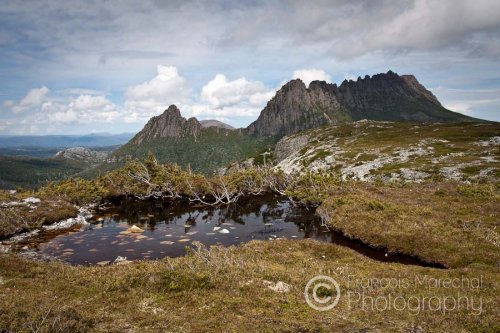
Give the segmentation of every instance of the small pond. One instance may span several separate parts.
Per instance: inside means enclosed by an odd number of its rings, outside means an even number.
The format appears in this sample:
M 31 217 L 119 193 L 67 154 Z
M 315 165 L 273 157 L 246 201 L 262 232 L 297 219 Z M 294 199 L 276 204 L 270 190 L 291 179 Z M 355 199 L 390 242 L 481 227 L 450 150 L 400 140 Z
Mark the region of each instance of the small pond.
M 180 256 L 186 254 L 186 248 L 198 241 L 207 246 L 214 245 L 230 246 L 253 240 L 299 239 L 310 238 L 346 246 L 374 259 L 381 261 L 421 265 L 426 265 L 414 258 L 400 255 L 388 255 L 383 251 L 377 250 L 352 240 L 321 225 L 321 220 L 312 210 L 292 204 L 287 198 L 271 195 L 240 199 L 237 203 L 222 207 L 201 207 L 182 201 L 175 202 L 162 200 L 139 200 L 124 199 L 111 203 L 104 209 L 97 211 L 86 228 L 60 232 L 44 232 L 17 245 L 18 250 L 36 251 L 38 254 L 56 258 L 69 263 L 82 265 L 111 263 L 119 256 L 125 257 L 129 260 L 142 259 L 155 259 Z M 128 232 L 133 225 L 142 228 L 143 232 Z

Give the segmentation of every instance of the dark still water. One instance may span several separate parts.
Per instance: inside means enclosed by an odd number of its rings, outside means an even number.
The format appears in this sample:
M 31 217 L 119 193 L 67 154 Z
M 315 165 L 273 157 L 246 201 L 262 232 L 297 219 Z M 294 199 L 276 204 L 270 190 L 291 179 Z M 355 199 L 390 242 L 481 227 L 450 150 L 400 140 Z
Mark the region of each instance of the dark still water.
M 39 253 L 49 255 L 74 264 L 93 264 L 106 261 L 114 261 L 117 256 L 126 257 L 130 260 L 139 259 L 154 259 L 180 256 L 186 254 L 186 247 L 191 245 L 193 241 L 198 241 L 206 245 L 222 245 L 227 246 L 253 240 L 273 240 L 279 238 L 297 239 L 312 238 L 330 241 L 331 237 L 330 232 L 320 225 L 320 220 L 310 211 L 292 205 L 288 200 L 274 196 L 265 196 L 241 200 L 236 204 L 223 207 L 197 207 L 184 202 L 174 204 L 169 201 L 151 200 L 141 201 L 125 200 L 114 204 L 104 211 L 96 214 L 93 218 L 94 223 L 85 230 L 69 232 L 57 235 L 48 233 L 30 241 L 29 246 L 35 248 Z M 134 225 L 145 231 L 135 233 L 126 231 Z
M 83 265 L 112 263 L 118 256 L 125 257 L 129 260 L 142 259 L 155 259 L 180 256 L 186 254 L 186 247 L 192 246 L 195 240 L 207 245 L 233 245 L 254 240 L 298 239 L 311 238 L 348 247 L 373 259 L 385 262 L 395 262 L 418 265 L 432 266 L 408 256 L 392 254 L 388 255 L 385 251 L 372 248 L 332 231 L 321 225 L 321 220 L 314 212 L 303 207 L 293 205 L 287 198 L 270 195 L 242 199 L 235 204 L 224 207 L 198 207 L 182 201 L 177 202 L 157 200 L 124 200 L 113 203 L 106 209 L 95 214 L 87 229 L 52 233 L 45 232 L 18 245 L 43 256 L 51 256 L 69 263 Z M 129 228 L 135 226 L 141 229 L 130 233 Z

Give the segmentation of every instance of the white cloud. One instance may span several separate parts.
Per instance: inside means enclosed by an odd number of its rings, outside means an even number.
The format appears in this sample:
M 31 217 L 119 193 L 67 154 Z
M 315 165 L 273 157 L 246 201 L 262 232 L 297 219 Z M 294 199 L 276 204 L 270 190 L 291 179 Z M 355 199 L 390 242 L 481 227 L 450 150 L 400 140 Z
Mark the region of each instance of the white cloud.
M 5 108 L 10 109 L 15 105 L 15 102 L 12 100 L 8 100 L 4 102 L 3 105 Z
M 247 122 L 258 115 L 266 103 L 274 94 L 276 90 L 266 87 L 264 83 L 260 81 L 252 81 L 243 77 L 230 81 L 222 74 L 218 74 L 202 88 L 199 101 L 183 106 L 180 110 L 187 115 L 205 119 L 209 118 L 222 119 L 232 119 L 233 124 L 238 119 L 243 122 Z
M 179 105 L 187 101 L 191 90 L 189 88 L 186 81 L 178 72 L 177 67 L 157 65 L 157 75 L 151 80 L 138 85 L 128 87 L 125 92 L 125 100 L 124 107 L 127 111 L 126 120 L 128 122 L 140 121 L 151 117 L 166 109 L 169 105 L 174 104 Z
M 39 88 L 32 89 L 16 104 L 14 104 L 11 108 L 14 113 L 19 113 L 38 106 L 41 105 L 44 99 L 49 92 L 49 88 L 43 86 Z
M 293 75 L 293 79 L 297 79 L 298 78 L 302 80 L 307 87 L 309 86 L 310 82 L 317 80 L 329 82 L 331 82 L 331 76 L 324 71 L 323 70 L 315 69 L 302 69 L 294 71 Z
M 481 117 L 480 111 L 485 110 L 496 110 L 500 104 L 500 89 L 454 89 L 441 86 L 430 90 L 436 95 L 443 105 L 445 107 L 450 110 L 472 116 Z
M 355 81 L 357 80 L 356 76 L 350 73 L 344 73 L 344 79 L 349 81 L 350 80 Z
M 36 121 L 41 123 L 48 122 L 52 124 L 75 124 L 106 123 L 110 123 L 120 119 L 122 114 L 118 106 L 113 103 L 104 96 L 81 95 L 65 103 L 53 100 L 48 101 L 42 104 L 41 108 L 41 112 L 37 114 Z
M 182 100 L 187 97 L 189 90 L 187 87 L 185 79 L 181 76 L 179 74 L 176 67 L 170 67 L 159 65 L 157 67 L 157 75 L 151 80 L 138 85 L 128 87 L 125 93 L 125 99 L 132 101 L 161 101 L 167 104 L 169 100 L 176 101 Z
M 470 103 L 462 102 L 453 102 L 449 103 L 443 104 L 444 107 L 450 110 L 467 115 L 472 115 L 473 113 L 471 109 L 472 105 Z
M 258 99 L 259 94 L 268 93 L 269 89 L 267 89 L 263 83 L 259 81 L 250 81 L 243 77 L 229 82 L 223 74 L 218 74 L 202 88 L 201 95 L 201 100 L 210 104 L 214 108 L 222 108 L 235 105 L 243 102 L 247 102 L 253 98 L 254 104 Z

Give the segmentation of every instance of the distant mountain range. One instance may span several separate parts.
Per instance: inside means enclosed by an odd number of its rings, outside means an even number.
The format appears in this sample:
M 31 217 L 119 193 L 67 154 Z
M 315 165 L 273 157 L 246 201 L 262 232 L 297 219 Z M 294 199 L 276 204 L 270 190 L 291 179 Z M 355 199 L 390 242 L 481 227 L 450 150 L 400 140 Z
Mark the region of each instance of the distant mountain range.
M 77 135 L 55 135 L 33 136 L 14 136 L 4 135 L 0 136 L 0 148 L 27 147 L 53 148 L 62 149 L 76 147 L 103 147 L 121 145 L 130 140 L 135 135 L 132 133 L 125 133 L 121 134 L 99 134 Z
M 114 154 L 118 161 L 123 160 L 125 156 L 144 157 L 150 150 L 163 162 L 169 162 L 191 167 L 195 171 L 210 173 L 227 164 L 253 155 L 257 156 L 284 136 L 297 133 L 311 128 L 366 119 L 371 120 L 418 122 L 475 122 L 479 120 L 445 109 L 433 94 L 422 86 L 413 75 L 399 75 L 390 71 L 386 73 L 360 78 L 356 81 L 345 81 L 339 86 L 321 81 L 312 81 L 308 88 L 300 79 L 292 80 L 284 85 L 267 104 L 256 121 L 243 129 L 231 129 L 228 125 L 215 121 L 199 121 L 195 118 L 184 119 L 176 105 L 172 105 L 162 114 L 150 119 L 144 128 Z
M 286 83 L 267 104 L 255 121 L 246 128 L 236 128 L 216 120 L 199 121 L 195 118 L 184 119 L 176 106 L 172 105 L 160 115 L 151 118 L 138 134 L 66 136 L 62 135 L 9 137 L 0 135 L 0 151 L 15 152 L 11 155 L 30 155 L 30 146 L 35 146 L 31 156 L 46 157 L 42 154 L 53 156 L 57 151 L 73 147 L 84 147 L 111 151 L 122 145 L 110 155 L 78 149 L 68 150 L 46 160 L 5 156 L 0 163 L 0 170 L 12 174 L 6 180 L 11 185 L 23 185 L 34 181 L 38 186 L 43 181 L 33 176 L 24 182 L 14 182 L 27 164 L 34 172 L 37 164 L 43 164 L 46 171 L 43 175 L 45 180 L 65 177 L 69 174 L 92 177 L 122 165 L 127 157 L 142 158 L 152 151 L 161 163 L 174 163 L 197 172 L 211 174 L 232 163 L 252 157 L 257 164 L 262 158 L 262 153 L 269 150 L 283 137 L 314 128 L 342 123 L 348 123 L 364 119 L 382 121 L 429 123 L 472 122 L 482 121 L 445 109 L 433 94 L 422 86 L 413 75 L 400 75 L 390 72 L 343 82 L 340 86 L 322 81 L 312 81 L 308 88 L 299 78 Z M 95 168 L 96 161 L 106 160 Z M 0 185 L 5 177 L 0 176 Z
M 217 120 L 213 120 L 201 120 L 200 123 L 204 128 L 213 127 L 223 128 L 228 129 L 234 129 L 234 127 L 223 122 Z

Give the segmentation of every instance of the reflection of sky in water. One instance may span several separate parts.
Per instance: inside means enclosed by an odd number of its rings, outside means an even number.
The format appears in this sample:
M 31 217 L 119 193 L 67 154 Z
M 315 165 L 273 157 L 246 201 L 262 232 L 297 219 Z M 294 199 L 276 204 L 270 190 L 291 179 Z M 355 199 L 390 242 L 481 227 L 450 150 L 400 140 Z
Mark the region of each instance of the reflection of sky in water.
M 112 207 L 96 217 L 103 220 L 83 231 L 63 234 L 37 245 L 39 252 L 62 258 L 66 261 L 78 264 L 96 263 L 103 261 L 112 261 L 118 256 L 124 256 L 130 259 L 155 259 L 168 256 L 173 257 L 185 254 L 186 246 L 190 246 L 194 240 L 207 245 L 232 245 L 253 240 L 270 240 L 278 238 L 298 239 L 310 237 L 329 241 L 331 237 L 328 231 L 320 227 L 320 223 L 313 213 L 302 208 L 292 206 L 287 200 L 270 196 L 248 199 L 227 207 L 215 208 L 195 207 L 188 205 L 170 206 L 169 202 L 151 201 L 134 202 L 128 201 Z M 134 224 L 143 229 L 143 233 L 128 233 L 127 229 Z
M 27 243 L 28 247 L 47 255 L 53 256 L 74 264 L 91 264 L 114 261 L 119 255 L 130 260 L 139 259 L 155 259 L 180 256 L 186 254 L 186 247 L 192 246 L 193 241 L 198 241 L 206 245 L 233 245 L 254 240 L 274 240 L 279 238 L 294 239 L 313 238 L 347 247 L 377 261 L 429 266 L 417 259 L 403 255 L 386 253 L 383 249 L 377 249 L 363 244 L 321 226 L 320 219 L 310 210 L 294 206 L 287 200 L 281 197 L 265 196 L 242 199 L 237 203 L 226 207 L 197 207 L 178 202 L 174 205 L 168 201 L 124 201 L 111 206 L 107 211 L 96 214 L 95 221 L 87 230 L 66 232 L 57 235 L 44 232 L 40 237 L 31 239 Z M 127 231 L 133 224 L 145 230 L 140 233 L 131 233 Z

